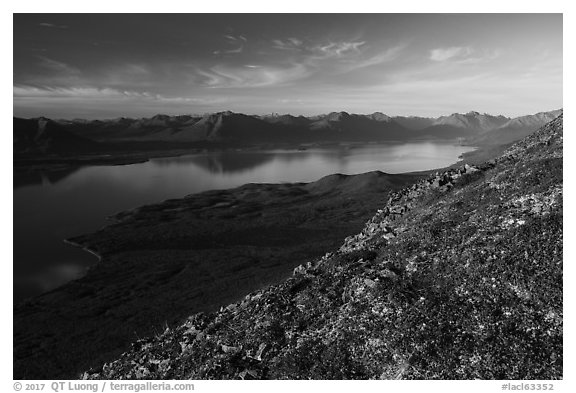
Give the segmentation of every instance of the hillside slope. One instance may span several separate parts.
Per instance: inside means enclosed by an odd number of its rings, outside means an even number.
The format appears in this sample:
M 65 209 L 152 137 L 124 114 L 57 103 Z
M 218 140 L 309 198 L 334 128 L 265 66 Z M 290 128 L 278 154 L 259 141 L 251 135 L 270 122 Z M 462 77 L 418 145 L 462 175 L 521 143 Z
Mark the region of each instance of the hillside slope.
M 348 238 L 340 249 L 306 265 L 296 268 L 292 278 L 254 293 L 214 314 L 194 314 L 183 324 L 156 336 L 138 341 L 120 359 L 84 374 L 84 378 L 204 379 L 253 378 L 284 379 L 361 379 L 365 378 L 440 379 L 562 379 L 562 212 L 562 163 L 563 129 L 561 116 L 510 148 L 499 158 L 476 167 L 467 166 L 434 175 L 392 195 L 359 234 Z
M 521 139 L 530 134 L 543 125 L 553 120 L 562 113 L 561 109 L 547 112 L 540 112 L 533 115 L 522 116 L 509 120 L 498 128 L 492 129 L 477 136 L 468 141 L 471 144 L 484 145 L 494 145 L 510 143 Z

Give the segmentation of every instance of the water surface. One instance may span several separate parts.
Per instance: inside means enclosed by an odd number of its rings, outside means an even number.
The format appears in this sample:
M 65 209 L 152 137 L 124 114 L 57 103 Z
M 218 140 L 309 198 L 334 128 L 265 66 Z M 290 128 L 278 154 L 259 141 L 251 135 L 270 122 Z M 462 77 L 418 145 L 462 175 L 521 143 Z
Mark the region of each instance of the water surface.
M 310 182 L 332 173 L 355 174 L 378 170 L 389 173 L 401 173 L 443 167 L 456 162 L 459 154 L 473 149 L 448 143 L 418 142 L 406 144 L 322 147 L 305 150 L 282 150 L 214 152 L 171 158 L 157 158 L 145 163 L 120 166 L 95 166 L 48 174 L 41 178 L 27 179 L 14 179 L 14 302 L 47 291 L 83 275 L 88 267 L 97 261 L 94 256 L 78 248 L 64 243 L 63 239 L 94 231 L 107 224 L 105 218 L 119 211 L 207 190 L 229 188 L 251 183 Z

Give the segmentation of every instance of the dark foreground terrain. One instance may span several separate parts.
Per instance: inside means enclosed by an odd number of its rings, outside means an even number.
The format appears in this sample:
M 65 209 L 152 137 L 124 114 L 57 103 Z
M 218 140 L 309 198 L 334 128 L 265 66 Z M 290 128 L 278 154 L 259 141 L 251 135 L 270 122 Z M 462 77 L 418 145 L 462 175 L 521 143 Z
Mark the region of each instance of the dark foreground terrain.
M 215 313 L 191 315 L 186 322 L 133 342 L 132 348 L 116 360 L 82 374 L 84 378 L 123 379 L 229 379 L 301 379 L 379 379 L 558 379 L 563 377 L 562 224 L 563 207 L 562 164 L 563 129 L 561 116 L 503 153 L 501 157 L 476 167 L 452 168 L 392 194 L 359 234 L 347 238 L 341 248 L 296 268 L 293 275 L 284 282 L 259 290 Z M 126 274 L 135 274 L 143 263 L 159 264 L 150 260 L 161 240 L 149 235 L 133 244 L 119 236 L 117 243 L 103 234 L 80 240 L 97 248 L 134 250 L 126 260 L 140 260 Z M 125 216 L 125 223 L 108 230 L 122 235 L 122 227 L 138 229 L 147 214 L 160 214 L 165 223 L 176 223 L 188 202 L 170 202 Z M 158 257 L 176 264 L 189 241 L 174 233 L 167 235 L 173 252 Z M 137 318 L 151 308 L 185 308 L 191 300 L 184 299 L 179 303 L 124 303 L 123 307 L 143 307 L 131 318 Z M 274 236 L 275 229 L 250 231 L 250 245 L 262 236 Z M 312 233 L 323 227 L 322 220 L 327 212 L 320 211 L 311 219 Z M 225 204 L 228 213 L 233 205 L 227 197 L 211 202 L 212 209 Z M 39 308 L 31 304 L 18 312 L 17 318 Z M 87 298 L 106 289 L 86 286 Z M 164 282 L 151 275 L 148 285 L 162 287 Z M 167 270 L 164 277 L 174 277 L 186 270 Z M 293 234 L 295 245 L 310 235 Z M 105 258 L 100 271 L 115 262 Z M 251 222 L 258 223 L 258 218 L 245 211 Z M 236 237 L 223 235 L 222 240 L 233 242 Z M 147 327 L 152 322 L 141 318 L 138 322 Z M 21 376 L 25 370 L 22 363 L 17 364 Z M 249 192 L 250 185 L 234 192 Z M 77 317 L 68 324 L 83 324 Z M 103 308 L 102 315 L 116 311 Z M 315 186 L 304 186 L 311 193 Z M 182 287 L 194 285 L 187 281 Z
M 389 175 L 378 171 L 356 176 L 332 175 L 310 184 L 251 184 L 230 190 L 206 192 L 121 213 L 112 218 L 113 224 L 96 233 L 71 240 L 96 252 L 103 258 L 85 277 L 15 307 L 14 312 L 14 379 L 34 379 L 75 378 L 82 371 L 111 360 L 130 348 L 130 343 L 139 338 L 161 333 L 167 327 L 182 323 L 189 315 L 200 311 L 211 312 L 269 284 L 280 282 L 290 276 L 293 268 L 338 247 L 345 237 L 358 232 L 392 191 L 398 190 L 420 179 L 423 175 Z

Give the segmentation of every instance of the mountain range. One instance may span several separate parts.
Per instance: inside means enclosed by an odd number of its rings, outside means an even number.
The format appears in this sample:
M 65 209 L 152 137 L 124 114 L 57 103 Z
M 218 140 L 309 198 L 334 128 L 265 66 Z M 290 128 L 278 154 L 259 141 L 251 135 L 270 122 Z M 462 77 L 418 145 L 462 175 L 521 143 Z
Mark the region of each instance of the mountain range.
M 496 116 L 472 111 L 465 114 L 456 113 L 438 118 L 391 116 L 378 112 L 367 115 L 337 112 L 309 117 L 273 114 L 263 116 L 249 115 L 227 111 L 202 115 L 186 115 L 172 116 L 160 114 L 149 118 L 130 119 L 125 117 L 107 120 L 53 120 L 42 117 L 31 119 L 13 118 L 14 154 L 49 153 L 60 154 L 102 150 L 107 145 L 116 143 L 157 142 L 176 145 L 187 143 L 221 143 L 243 145 L 290 143 L 374 141 L 402 141 L 418 139 L 453 139 L 472 144 L 497 144 L 508 143 L 526 136 L 560 114 L 562 109 L 513 118 L 500 115 Z

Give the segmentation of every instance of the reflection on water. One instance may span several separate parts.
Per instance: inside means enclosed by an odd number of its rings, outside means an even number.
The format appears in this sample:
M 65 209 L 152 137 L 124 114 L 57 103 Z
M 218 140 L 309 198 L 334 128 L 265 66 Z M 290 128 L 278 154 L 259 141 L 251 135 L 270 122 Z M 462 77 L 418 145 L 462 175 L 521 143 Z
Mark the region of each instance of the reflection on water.
M 40 171 L 21 173 L 14 176 L 13 181 L 13 187 L 18 188 L 30 185 L 40 184 L 44 183 L 53 184 L 58 182 L 64 179 L 79 169 L 77 168 L 67 168 L 67 169 L 45 172 Z
M 205 169 L 212 174 L 235 173 L 242 172 L 265 164 L 274 159 L 274 155 L 269 153 L 263 152 L 216 152 L 214 153 L 202 154 L 172 158 L 155 159 L 154 162 L 156 165 L 164 167 L 169 166 L 180 166 L 186 164 L 195 165 Z
M 105 217 L 120 211 L 135 207 L 206 190 L 231 188 L 249 183 L 310 182 L 332 173 L 354 174 L 377 170 L 389 173 L 398 173 L 423 170 L 446 166 L 456 161 L 458 156 L 472 148 L 443 143 L 423 142 L 397 145 L 342 146 L 304 150 L 235 151 L 208 153 L 172 158 L 158 158 L 145 163 L 120 166 L 95 166 L 28 177 L 14 178 L 14 297 L 16 301 L 41 293 L 82 275 L 86 268 L 96 262 L 96 258 L 89 253 L 64 243 L 63 239 L 96 230 L 106 224 Z

